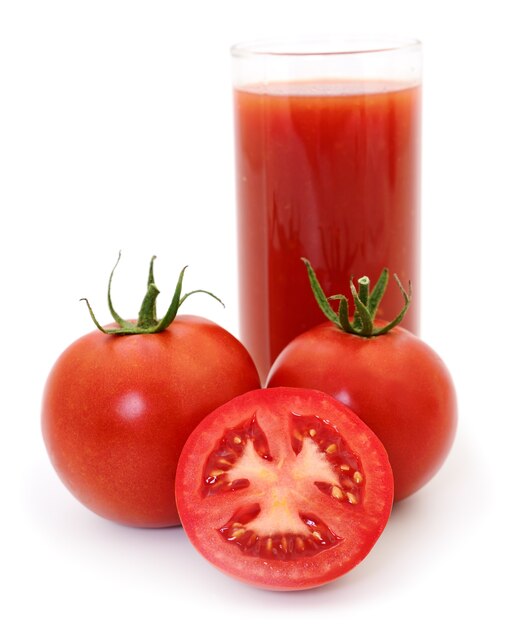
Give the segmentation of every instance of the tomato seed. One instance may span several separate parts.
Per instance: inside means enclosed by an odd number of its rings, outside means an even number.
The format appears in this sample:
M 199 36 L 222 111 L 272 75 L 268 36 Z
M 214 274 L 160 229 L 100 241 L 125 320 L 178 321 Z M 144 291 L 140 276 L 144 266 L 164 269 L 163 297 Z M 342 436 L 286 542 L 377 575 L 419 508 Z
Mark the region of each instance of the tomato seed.
M 284 534 L 284 536 L 282 536 L 280 543 L 280 545 L 283 551 L 286 552 L 288 551 L 287 539 Z
M 331 493 L 332 496 L 337 499 L 343 499 L 344 497 L 344 495 L 342 491 L 338 486 L 334 485 L 332 488 Z
M 358 502 L 357 497 L 356 499 L 355 495 L 350 492 L 346 492 L 347 500 L 348 500 L 350 504 L 357 504 Z
M 217 462 L 222 465 L 231 466 L 232 464 L 230 461 L 224 458 L 219 458 Z

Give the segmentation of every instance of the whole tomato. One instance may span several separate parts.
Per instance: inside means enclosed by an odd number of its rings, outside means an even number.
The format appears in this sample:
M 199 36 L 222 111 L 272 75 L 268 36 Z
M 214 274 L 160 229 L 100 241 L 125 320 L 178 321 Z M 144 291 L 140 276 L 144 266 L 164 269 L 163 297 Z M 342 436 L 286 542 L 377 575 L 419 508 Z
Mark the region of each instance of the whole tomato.
M 444 363 L 430 347 L 414 335 L 398 326 L 410 301 L 409 295 L 402 289 L 406 305 L 395 321 L 384 325 L 374 322 L 375 314 L 387 283 L 386 269 L 370 295 L 368 278 L 363 277 L 359 282 L 359 292 L 351 282 L 356 311 L 353 321 L 349 317 L 347 299 L 343 296 L 333 296 L 340 301 L 338 315 L 333 311 L 319 284 L 310 264 L 306 261 L 314 293 L 329 321 L 313 328 L 297 337 L 283 350 L 274 363 L 268 377 L 267 387 L 285 386 L 313 388 L 326 392 L 347 405 L 375 432 L 387 450 L 394 476 L 395 500 L 401 500 L 421 488 L 439 469 L 451 448 L 457 424 L 457 401 L 452 379 Z
M 182 271 L 168 314 L 158 322 L 155 313 L 155 300 L 158 290 L 154 284 L 152 258 L 147 292 L 137 323 L 121 319 L 109 303 L 116 325 L 105 328 L 100 326 L 91 312 L 98 329 L 82 337 L 68 347 L 54 365 L 46 383 L 42 406 L 42 432 L 49 456 L 60 478 L 77 499 L 94 512 L 106 518 L 125 524 L 144 527 L 161 527 L 179 524 L 174 491 L 176 468 L 181 449 L 192 430 L 209 412 L 236 396 L 260 386 L 258 374 L 250 356 L 238 340 L 218 325 L 203 318 L 185 315 L 176 317 L 177 309 L 190 293 L 181 297 Z

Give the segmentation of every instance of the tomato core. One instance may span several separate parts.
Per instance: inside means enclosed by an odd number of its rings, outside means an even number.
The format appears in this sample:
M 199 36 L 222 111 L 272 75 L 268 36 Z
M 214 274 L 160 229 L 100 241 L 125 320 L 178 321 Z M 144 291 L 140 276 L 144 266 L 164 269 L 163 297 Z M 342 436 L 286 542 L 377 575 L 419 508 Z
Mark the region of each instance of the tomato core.
M 204 467 L 201 491 L 203 497 L 212 497 L 216 494 L 250 489 L 252 502 L 237 509 L 225 524 L 216 529 L 224 540 L 234 544 L 245 554 L 280 560 L 294 560 L 336 545 L 342 540 L 311 510 L 312 490 L 319 490 L 331 499 L 343 502 L 343 506 L 356 506 L 361 502 L 364 485 L 364 474 L 360 462 L 337 431 L 316 415 L 289 414 L 289 426 L 290 448 L 276 457 L 271 454 L 266 434 L 259 425 L 255 415 L 231 429 L 226 429 L 209 455 Z

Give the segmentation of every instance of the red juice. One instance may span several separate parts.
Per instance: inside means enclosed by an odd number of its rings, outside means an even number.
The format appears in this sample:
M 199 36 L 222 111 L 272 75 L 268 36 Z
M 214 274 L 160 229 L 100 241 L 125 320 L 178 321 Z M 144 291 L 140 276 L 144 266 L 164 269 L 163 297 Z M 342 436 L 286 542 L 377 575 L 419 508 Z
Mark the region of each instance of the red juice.
M 373 284 L 384 267 L 397 274 L 405 286 L 412 280 L 414 298 L 403 325 L 414 332 L 418 331 L 420 87 L 388 82 L 305 82 L 270 86 L 268 94 L 255 87 L 236 89 L 235 100 L 241 338 L 251 353 L 263 378 L 278 354 L 294 337 L 325 319 L 313 297 L 301 257 L 309 258 L 327 295 L 350 294 L 349 279 L 368 275 Z M 403 305 L 403 298 L 392 280 L 377 316 L 387 319 L 394 318 Z

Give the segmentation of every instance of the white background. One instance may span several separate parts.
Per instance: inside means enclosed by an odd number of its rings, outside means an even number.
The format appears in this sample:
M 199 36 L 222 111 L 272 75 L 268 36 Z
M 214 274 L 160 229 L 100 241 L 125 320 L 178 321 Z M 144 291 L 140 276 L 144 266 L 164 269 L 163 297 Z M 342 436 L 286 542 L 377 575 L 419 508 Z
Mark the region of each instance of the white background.
M 1 493 L 0 567 L 7 577 L 1 587 L 0 620 L 3 624 L 165 624 L 193 618 L 215 624 L 367 624 L 387 620 L 392 624 L 460 623 L 465 617 L 495 624 L 505 623 L 504 587 L 505 539 L 506 344 L 505 245 L 507 98 L 505 90 L 505 33 L 500 1 L 471 2 L 295 0 L 149 2 L 94 0 L 13 1 L 0 4 L 0 237 L 2 360 L 0 433 Z M 453 373 L 460 401 L 460 427 L 453 451 L 439 475 L 415 496 L 397 506 L 388 527 L 369 557 L 349 575 L 321 589 L 299 593 L 264 592 L 231 580 L 201 560 L 180 528 L 154 531 L 127 528 L 102 520 L 79 505 L 60 483 L 48 461 L 40 435 L 39 408 L 43 384 L 53 362 L 68 343 L 92 328 L 80 296 L 89 296 L 101 321 L 108 321 L 105 296 L 107 277 L 119 249 L 124 250 L 114 289 L 117 307 L 124 316 L 135 316 L 144 288 L 150 255 L 157 254 L 156 278 L 166 304 L 180 267 L 189 263 L 186 289 L 207 288 L 222 296 L 226 309 L 199 295 L 185 303 L 185 311 L 208 316 L 237 334 L 233 158 L 229 47 L 234 42 L 268 36 L 332 33 L 416 36 L 424 41 L 424 105 L 422 337 L 440 353 Z

